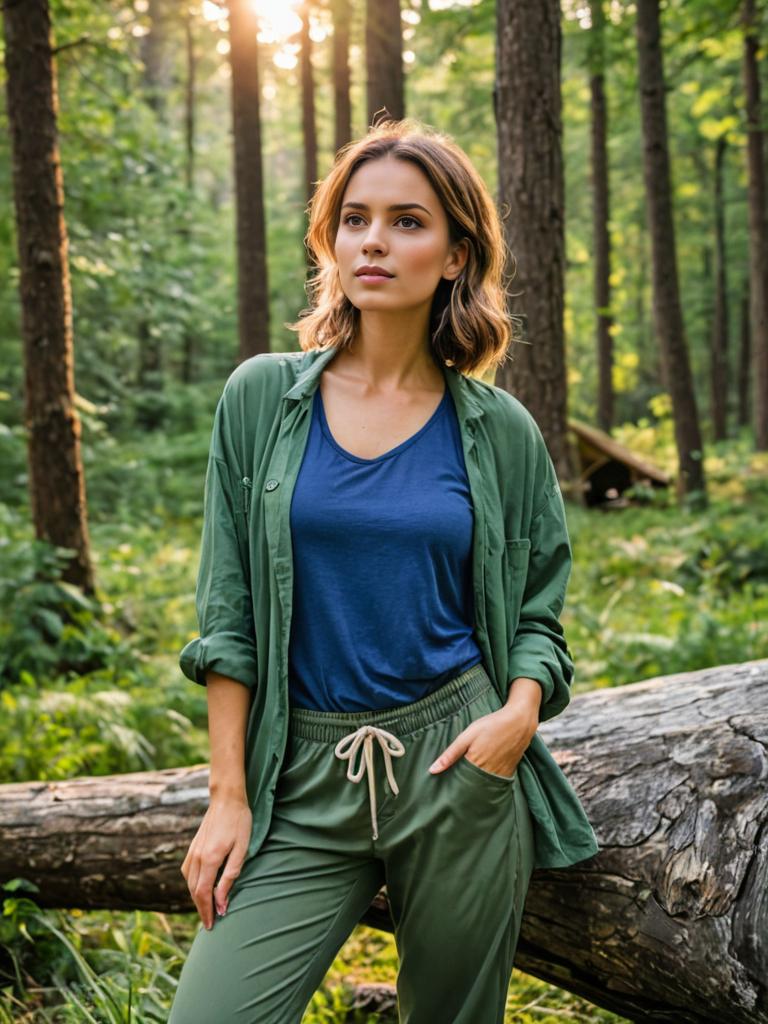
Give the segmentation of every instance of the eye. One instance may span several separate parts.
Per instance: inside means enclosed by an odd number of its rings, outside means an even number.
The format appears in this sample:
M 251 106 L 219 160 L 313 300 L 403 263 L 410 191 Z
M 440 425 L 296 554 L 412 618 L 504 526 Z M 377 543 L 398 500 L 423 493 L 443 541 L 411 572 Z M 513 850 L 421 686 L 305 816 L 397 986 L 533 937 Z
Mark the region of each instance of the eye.
M 422 227 L 421 222 L 415 217 L 407 214 L 400 217 L 396 222 L 397 223 L 404 221 L 412 221 L 416 227 Z M 345 224 L 350 224 L 352 219 L 362 219 L 361 215 L 352 213 L 345 216 L 343 222 Z M 413 230 L 412 228 L 408 230 Z

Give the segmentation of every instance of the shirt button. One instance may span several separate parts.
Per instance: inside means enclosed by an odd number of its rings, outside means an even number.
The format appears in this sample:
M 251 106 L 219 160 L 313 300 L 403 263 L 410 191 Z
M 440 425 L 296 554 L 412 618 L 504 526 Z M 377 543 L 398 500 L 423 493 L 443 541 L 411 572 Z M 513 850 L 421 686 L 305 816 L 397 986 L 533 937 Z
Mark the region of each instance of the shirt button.
M 265 487 L 266 491 L 271 491 L 275 489 L 279 486 L 279 481 L 275 479 L 271 479 L 266 482 Z

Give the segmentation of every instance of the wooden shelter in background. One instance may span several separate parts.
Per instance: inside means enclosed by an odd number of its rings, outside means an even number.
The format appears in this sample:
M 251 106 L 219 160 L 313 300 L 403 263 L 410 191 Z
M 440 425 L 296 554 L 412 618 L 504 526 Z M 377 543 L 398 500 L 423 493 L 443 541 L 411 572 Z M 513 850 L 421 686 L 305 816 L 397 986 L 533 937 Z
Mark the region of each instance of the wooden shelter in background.
M 625 490 L 636 484 L 643 484 L 654 487 L 668 487 L 671 482 L 669 476 L 600 429 L 569 417 L 568 424 L 578 455 L 579 475 L 586 505 L 590 506 L 617 502 Z

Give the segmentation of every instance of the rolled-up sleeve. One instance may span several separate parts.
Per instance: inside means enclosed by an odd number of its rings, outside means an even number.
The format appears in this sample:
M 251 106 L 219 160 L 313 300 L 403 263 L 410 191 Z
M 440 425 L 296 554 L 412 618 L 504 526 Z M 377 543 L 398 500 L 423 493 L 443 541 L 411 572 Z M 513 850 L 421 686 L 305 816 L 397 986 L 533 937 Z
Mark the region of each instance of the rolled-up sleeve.
M 530 529 L 531 549 L 518 626 L 509 652 L 509 681 L 521 676 L 537 679 L 542 689 L 542 700 L 539 713 L 539 721 L 550 719 L 563 711 L 570 701 L 574 665 L 560 620 L 572 566 L 572 551 L 568 533 L 563 499 L 554 469 L 547 454 L 546 458 L 546 501 L 533 515 Z
M 206 673 L 212 670 L 253 688 L 257 683 L 257 663 L 251 589 L 246 546 L 242 541 L 245 531 L 245 493 L 242 485 L 243 471 L 230 447 L 225 389 L 217 407 L 205 480 L 203 524 L 195 600 L 200 635 L 185 645 L 179 656 L 180 669 L 188 679 L 206 686 Z

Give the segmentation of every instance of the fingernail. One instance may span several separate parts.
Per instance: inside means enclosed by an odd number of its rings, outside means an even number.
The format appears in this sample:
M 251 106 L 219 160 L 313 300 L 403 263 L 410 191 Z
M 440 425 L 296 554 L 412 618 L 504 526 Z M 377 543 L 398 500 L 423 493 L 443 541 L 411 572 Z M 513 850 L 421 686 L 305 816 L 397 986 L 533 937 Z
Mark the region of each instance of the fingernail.
M 442 763 L 438 758 L 430 767 L 428 771 L 433 772 L 440 769 L 442 767 Z

